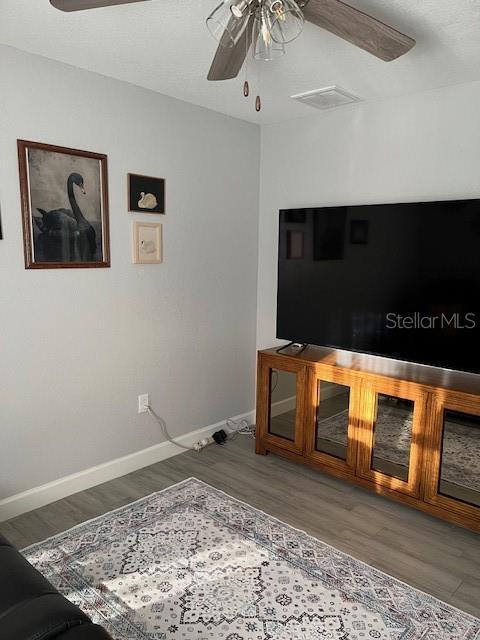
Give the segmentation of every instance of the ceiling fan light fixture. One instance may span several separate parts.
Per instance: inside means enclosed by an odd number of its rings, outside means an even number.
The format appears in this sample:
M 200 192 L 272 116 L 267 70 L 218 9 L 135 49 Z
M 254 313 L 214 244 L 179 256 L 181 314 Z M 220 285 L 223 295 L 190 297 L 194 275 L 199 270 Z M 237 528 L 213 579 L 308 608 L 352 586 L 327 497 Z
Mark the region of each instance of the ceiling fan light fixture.
M 296 39 L 302 32 L 305 20 L 303 13 L 295 0 L 267 0 L 266 4 L 270 15 L 270 28 L 272 37 L 277 43 L 287 44 Z
M 268 9 L 263 5 L 257 12 L 255 16 L 255 20 L 253 30 L 253 55 L 256 60 L 268 61 L 276 59 L 285 54 L 285 48 L 283 43 L 278 42 L 273 39 L 271 31 L 271 16 Z
M 256 0 L 233 0 L 231 3 L 231 12 L 235 17 L 240 19 L 246 15 L 250 14 L 251 7 Z
M 238 18 L 233 11 L 233 6 L 239 5 L 238 1 L 227 0 L 223 0 L 212 12 L 207 18 L 206 23 L 208 29 L 212 36 L 225 48 L 231 48 L 235 46 L 241 37 L 248 23 L 249 14 L 248 10 Z

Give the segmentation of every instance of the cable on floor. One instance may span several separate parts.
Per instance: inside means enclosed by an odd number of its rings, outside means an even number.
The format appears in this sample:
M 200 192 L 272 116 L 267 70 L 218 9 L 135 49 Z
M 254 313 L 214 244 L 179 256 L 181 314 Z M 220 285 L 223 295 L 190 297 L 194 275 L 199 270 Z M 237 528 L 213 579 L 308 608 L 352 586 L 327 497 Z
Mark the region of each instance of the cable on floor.
M 226 424 L 226 432 L 222 430 L 215 433 L 211 436 L 203 439 L 191 446 L 187 446 L 180 443 L 169 434 L 165 420 L 154 411 L 151 406 L 147 405 L 146 409 L 149 414 L 158 424 L 165 439 L 176 446 L 188 451 L 193 450 L 199 452 L 212 443 L 222 444 L 226 441 L 233 441 L 240 435 L 247 435 L 253 437 L 255 436 L 255 425 L 249 425 L 246 420 L 236 421 L 232 419 L 227 419 Z
M 161 429 L 163 435 L 166 440 L 175 445 L 185 450 L 194 450 L 193 447 L 186 446 L 178 442 L 170 436 L 165 420 L 156 414 L 156 412 L 147 404 L 147 411 L 156 421 L 159 425 Z
M 226 425 L 228 432 L 228 440 L 232 441 L 236 439 L 239 435 L 244 435 L 252 437 L 255 437 L 255 425 L 251 425 L 244 419 L 236 421 L 230 418 L 226 420 Z

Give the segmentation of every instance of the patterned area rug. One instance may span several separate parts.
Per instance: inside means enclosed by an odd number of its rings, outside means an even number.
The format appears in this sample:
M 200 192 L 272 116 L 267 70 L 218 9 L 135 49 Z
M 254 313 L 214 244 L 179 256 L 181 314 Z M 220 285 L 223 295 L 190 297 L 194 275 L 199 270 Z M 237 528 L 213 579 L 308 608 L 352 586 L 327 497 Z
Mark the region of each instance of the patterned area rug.
M 472 640 L 480 637 L 480 621 L 404 584 L 289 526 L 195 479 L 190 479 L 26 549 L 23 554 L 64 594 L 97 622 L 105 626 L 116 640 Z
M 479 427 L 464 425 L 447 419 L 445 426 L 442 465 L 442 479 L 461 486 L 467 487 L 476 491 L 480 491 L 480 431 Z M 412 423 L 411 412 L 402 408 L 383 406 L 377 421 L 375 431 L 375 456 L 403 466 L 407 465 L 411 443 Z M 348 409 L 331 417 L 319 421 L 318 432 L 319 437 L 347 446 L 346 418 Z

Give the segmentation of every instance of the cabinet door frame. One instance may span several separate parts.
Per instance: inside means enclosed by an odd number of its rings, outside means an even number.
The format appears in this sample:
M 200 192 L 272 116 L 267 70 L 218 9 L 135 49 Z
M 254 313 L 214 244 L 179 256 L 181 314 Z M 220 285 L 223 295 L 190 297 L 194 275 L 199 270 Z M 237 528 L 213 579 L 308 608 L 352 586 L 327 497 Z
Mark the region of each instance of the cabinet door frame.
M 282 449 L 296 454 L 303 455 L 304 449 L 305 399 L 307 376 L 307 366 L 303 363 L 279 356 L 273 357 L 260 353 L 258 361 L 258 373 L 257 388 L 258 386 L 256 421 L 256 453 L 265 453 L 269 444 Z M 295 437 L 292 441 L 269 432 L 271 411 L 270 370 L 285 371 L 296 375 L 296 396 Z
M 367 480 L 373 483 L 417 498 L 421 498 L 422 488 L 422 466 L 425 423 L 427 419 L 430 398 L 428 392 L 419 386 L 392 379 L 391 381 L 366 381 L 363 386 L 359 424 L 357 428 L 357 476 Z M 409 458 L 408 480 L 404 481 L 372 468 L 375 437 L 375 427 L 377 415 L 377 400 L 379 394 L 414 401 L 414 407 Z
M 305 445 L 305 458 L 314 462 L 343 472 L 354 477 L 357 457 L 357 429 L 361 398 L 362 381 L 355 375 L 344 371 L 334 370 L 330 367 L 313 366 L 309 368 L 307 384 L 308 391 L 307 395 Z M 319 385 L 321 381 L 334 383 L 348 387 L 350 392 L 348 415 L 347 448 L 347 456 L 345 460 L 328 453 L 319 451 L 316 447 L 317 427 L 317 409 L 319 405 Z
M 445 411 L 450 410 L 465 414 L 480 416 L 480 397 L 471 396 L 449 391 L 442 391 L 441 395 L 434 395 L 431 406 L 429 423 L 426 436 L 424 471 L 425 475 L 424 480 L 424 501 L 428 503 L 454 512 L 461 516 L 476 520 L 480 523 L 480 507 L 470 503 L 439 493 L 442 461 Z

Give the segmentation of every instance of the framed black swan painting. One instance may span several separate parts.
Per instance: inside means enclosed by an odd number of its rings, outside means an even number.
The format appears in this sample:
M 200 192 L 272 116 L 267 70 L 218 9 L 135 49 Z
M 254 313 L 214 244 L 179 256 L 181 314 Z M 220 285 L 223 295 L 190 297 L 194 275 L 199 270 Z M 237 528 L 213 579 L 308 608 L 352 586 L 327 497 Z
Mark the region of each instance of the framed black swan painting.
M 23 220 L 25 263 L 26 268 L 81 268 L 110 266 L 108 200 L 107 155 L 100 154 L 22 140 L 18 140 L 20 180 Z

